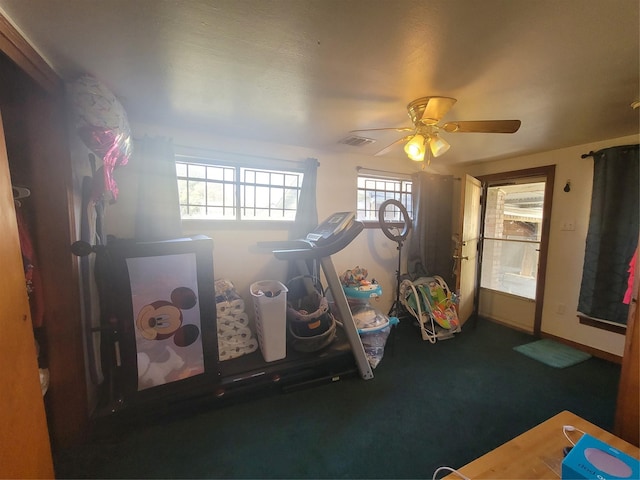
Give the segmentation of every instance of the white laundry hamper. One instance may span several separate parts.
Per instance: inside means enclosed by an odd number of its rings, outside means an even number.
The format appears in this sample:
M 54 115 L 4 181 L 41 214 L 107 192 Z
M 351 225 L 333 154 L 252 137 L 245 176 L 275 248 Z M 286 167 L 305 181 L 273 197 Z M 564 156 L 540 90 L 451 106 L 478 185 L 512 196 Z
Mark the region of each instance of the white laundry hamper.
M 253 283 L 250 287 L 255 313 L 255 323 L 259 346 L 265 361 L 270 362 L 286 358 L 286 336 L 287 325 L 286 320 L 287 298 L 287 287 L 280 282 L 273 280 L 264 280 Z

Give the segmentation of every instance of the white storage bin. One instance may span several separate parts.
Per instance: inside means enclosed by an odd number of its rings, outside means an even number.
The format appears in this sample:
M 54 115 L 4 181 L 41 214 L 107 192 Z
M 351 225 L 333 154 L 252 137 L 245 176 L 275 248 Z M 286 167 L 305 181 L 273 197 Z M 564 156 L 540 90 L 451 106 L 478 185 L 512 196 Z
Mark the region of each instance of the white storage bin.
M 287 288 L 280 282 L 273 280 L 264 280 L 253 283 L 250 288 L 254 306 L 256 330 L 261 351 L 265 361 L 269 362 L 286 358 L 286 326 Z

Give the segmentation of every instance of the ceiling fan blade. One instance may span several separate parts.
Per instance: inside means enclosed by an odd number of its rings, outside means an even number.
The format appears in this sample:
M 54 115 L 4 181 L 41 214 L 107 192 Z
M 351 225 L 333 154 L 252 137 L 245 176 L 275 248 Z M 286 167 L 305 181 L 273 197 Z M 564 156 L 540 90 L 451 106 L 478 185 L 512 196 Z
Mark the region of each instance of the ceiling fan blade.
M 364 132 L 373 131 L 389 131 L 391 130 L 400 132 L 405 131 L 413 131 L 416 129 L 413 127 L 390 127 L 386 128 L 380 128 L 364 129 L 352 130 L 348 133 Z
M 480 121 L 461 121 L 445 123 L 441 128 L 448 133 L 513 133 L 517 132 L 521 125 L 521 120 L 482 120 Z
M 427 97 L 427 103 L 421 118 L 422 121 L 427 124 L 434 124 L 441 120 L 449 111 L 457 101 L 455 98 L 447 97 Z
M 380 156 L 385 154 L 391 150 L 394 146 L 400 143 L 407 141 L 411 138 L 413 137 L 413 135 L 409 135 L 395 141 L 381 150 L 377 152 L 374 156 Z

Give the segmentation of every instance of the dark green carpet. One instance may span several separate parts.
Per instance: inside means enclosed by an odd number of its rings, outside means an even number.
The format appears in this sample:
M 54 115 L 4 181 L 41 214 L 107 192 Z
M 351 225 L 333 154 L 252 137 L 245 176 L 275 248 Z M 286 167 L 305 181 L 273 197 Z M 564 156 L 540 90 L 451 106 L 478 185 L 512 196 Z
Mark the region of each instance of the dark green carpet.
M 561 411 L 567 409 L 608 430 L 612 430 L 620 366 L 594 358 L 564 369 L 553 368 L 515 352 L 512 347 L 535 340 L 532 336 L 481 320 L 475 328 L 467 327 L 453 339 L 433 344 L 422 341 L 417 329 L 408 321 L 399 325 L 393 355 L 389 350 L 369 381 L 355 378 L 295 392 L 247 400 L 228 406 L 205 410 L 123 432 L 56 455 L 56 473 L 60 478 L 430 478 L 437 466 L 459 467 Z

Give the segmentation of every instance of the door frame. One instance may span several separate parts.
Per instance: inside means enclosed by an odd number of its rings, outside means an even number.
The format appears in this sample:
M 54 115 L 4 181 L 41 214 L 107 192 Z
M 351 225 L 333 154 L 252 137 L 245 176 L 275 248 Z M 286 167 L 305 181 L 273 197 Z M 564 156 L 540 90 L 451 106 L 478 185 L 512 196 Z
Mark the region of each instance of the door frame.
M 540 336 L 541 332 L 542 316 L 544 297 L 547 261 L 549 245 L 551 216 L 555 175 L 555 165 L 547 165 L 538 167 L 486 175 L 476 177 L 482 182 L 482 200 L 480 226 L 481 234 L 479 241 L 478 264 L 476 275 L 477 287 L 476 315 L 479 310 L 479 303 L 480 281 L 481 276 L 485 213 L 486 213 L 486 196 L 489 183 L 494 183 L 518 179 L 525 179 L 529 177 L 546 177 L 545 186 L 542 227 L 539 256 L 535 302 L 534 331 L 534 336 Z
M 69 247 L 77 238 L 76 210 L 80 209 L 79 186 L 74 184 L 73 166 L 69 150 L 67 124 L 65 120 L 64 82 L 0 11 L 0 51 L 3 55 L 0 65 L 6 75 L 7 86 L 2 85 L 4 95 L 19 107 L 10 109 L 2 101 L 6 132 L 19 139 L 21 148 L 19 156 L 8 152 L 10 168 L 23 177 L 21 181 L 31 188 L 30 207 L 37 221 L 33 226 L 32 235 L 42 278 L 42 291 L 48 317 L 44 335 L 44 341 L 51 380 L 45 399 L 49 434 L 53 450 L 66 448 L 83 441 L 87 436 L 91 411 L 97 387 L 86 383 L 85 359 L 83 346 L 77 257 L 72 255 Z

